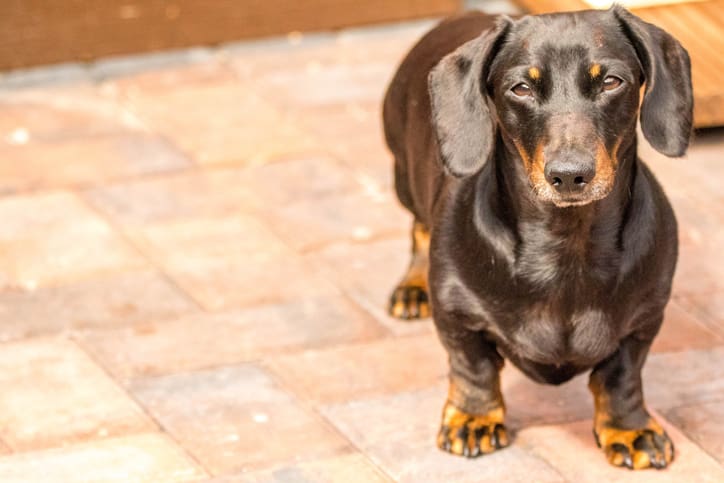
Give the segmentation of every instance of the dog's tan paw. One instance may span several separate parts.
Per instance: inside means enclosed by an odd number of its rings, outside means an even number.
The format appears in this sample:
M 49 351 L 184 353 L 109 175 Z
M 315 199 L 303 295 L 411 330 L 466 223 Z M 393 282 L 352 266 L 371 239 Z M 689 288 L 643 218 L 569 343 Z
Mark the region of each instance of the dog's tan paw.
M 510 441 L 504 423 L 504 413 L 502 408 L 495 409 L 484 415 L 474 415 L 468 414 L 458 409 L 449 403 L 446 403 L 443 413 L 443 419 L 437 440 L 437 444 L 439 448 L 450 453 L 471 458 L 486 454 L 508 446 Z
M 390 298 L 388 310 L 389 314 L 394 317 L 407 320 L 429 317 L 430 313 L 429 297 L 426 288 L 420 285 L 414 284 L 407 285 L 403 283 L 395 289 Z
M 660 425 L 654 419 L 650 419 L 646 427 L 631 430 L 616 428 L 603 424 L 593 430 L 597 444 L 603 449 L 608 460 L 613 466 L 626 467 L 632 469 L 640 469 L 651 468 L 662 469 L 667 467 L 674 458 L 674 447 L 672 441 Z

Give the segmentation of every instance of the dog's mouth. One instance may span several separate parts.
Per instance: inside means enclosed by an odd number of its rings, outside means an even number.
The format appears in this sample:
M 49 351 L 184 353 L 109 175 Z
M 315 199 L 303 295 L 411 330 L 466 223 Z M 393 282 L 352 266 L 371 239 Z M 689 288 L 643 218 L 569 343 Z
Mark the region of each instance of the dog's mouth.
M 551 188 L 549 184 L 538 184 L 533 188 L 539 200 L 550 203 L 559 208 L 579 207 L 587 205 L 604 198 L 611 192 L 612 187 L 601 184 L 602 183 L 593 182 L 581 192 L 577 193 L 560 193 Z

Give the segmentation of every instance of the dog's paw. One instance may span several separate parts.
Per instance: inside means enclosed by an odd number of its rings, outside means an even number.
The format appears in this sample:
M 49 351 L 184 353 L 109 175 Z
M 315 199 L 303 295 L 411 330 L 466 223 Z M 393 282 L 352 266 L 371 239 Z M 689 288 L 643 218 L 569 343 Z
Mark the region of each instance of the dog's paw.
M 389 314 L 394 317 L 408 320 L 413 319 L 424 318 L 430 316 L 430 310 L 429 299 L 427 291 L 423 286 L 410 284 L 408 285 L 402 283 L 395 289 L 390 298 L 388 310 Z
M 440 449 L 454 454 L 472 458 L 500 449 L 509 445 L 509 438 L 503 421 L 504 415 L 502 407 L 483 415 L 472 415 L 461 411 L 449 403 L 446 403 L 443 413 L 443 419 L 436 443 Z
M 632 430 L 615 428 L 605 425 L 594 429 L 594 434 L 597 443 L 604 451 L 609 462 L 615 466 L 637 469 L 653 468 L 660 469 L 666 468 L 674 458 L 674 446 L 669 437 L 660 425 L 654 419 L 650 419 L 646 427 Z

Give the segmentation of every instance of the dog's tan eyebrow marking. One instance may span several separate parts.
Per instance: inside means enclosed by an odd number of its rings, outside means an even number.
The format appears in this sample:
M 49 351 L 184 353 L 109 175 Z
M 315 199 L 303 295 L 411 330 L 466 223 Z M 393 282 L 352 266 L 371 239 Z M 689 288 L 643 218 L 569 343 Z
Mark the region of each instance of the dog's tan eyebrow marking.
M 599 63 L 596 63 L 592 64 L 589 70 L 589 73 L 592 78 L 595 78 L 599 76 L 601 71 L 601 67 Z
M 531 78 L 531 79 L 536 80 L 540 79 L 541 74 L 539 69 L 536 67 L 533 67 L 529 68 L 528 73 Z

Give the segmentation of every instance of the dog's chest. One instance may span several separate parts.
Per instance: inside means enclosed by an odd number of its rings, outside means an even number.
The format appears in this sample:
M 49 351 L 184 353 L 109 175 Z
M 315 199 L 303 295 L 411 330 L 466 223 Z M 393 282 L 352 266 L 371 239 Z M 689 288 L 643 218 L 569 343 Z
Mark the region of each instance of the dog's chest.
M 584 365 L 596 363 L 615 350 L 617 343 L 617 335 L 611 316 L 602 310 L 594 309 L 580 309 L 567 316 L 558 311 L 545 306 L 538 305 L 520 311 L 517 323 L 509 325 L 512 330 L 503 335 L 509 344 L 508 349 L 520 356 L 540 363 L 557 365 L 570 362 Z

